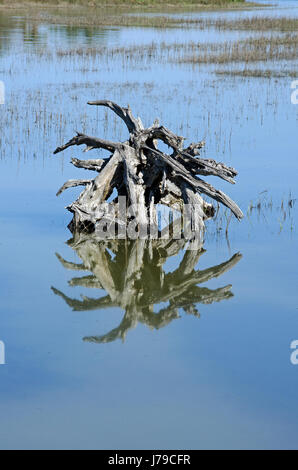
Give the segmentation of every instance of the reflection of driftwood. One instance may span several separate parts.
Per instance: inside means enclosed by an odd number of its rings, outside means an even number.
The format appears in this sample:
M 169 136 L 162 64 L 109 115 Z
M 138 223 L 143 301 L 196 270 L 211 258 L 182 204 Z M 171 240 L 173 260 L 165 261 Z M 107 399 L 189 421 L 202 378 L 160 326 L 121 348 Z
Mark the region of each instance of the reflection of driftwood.
M 124 339 L 128 330 L 136 326 L 139 321 L 151 328 L 159 329 L 180 316 L 177 309 L 182 308 L 187 313 L 199 316 L 195 303 L 208 304 L 232 297 L 231 285 L 212 290 L 198 285 L 223 274 L 237 264 L 242 256 L 238 253 L 222 264 L 200 271 L 195 269 L 197 263 L 204 250 L 186 250 L 183 258 L 178 268 L 172 272 L 166 273 L 163 266 L 168 257 L 178 254 L 185 244 L 184 240 L 139 240 L 133 241 L 123 240 L 99 241 L 95 237 L 80 234 L 67 243 L 74 249 L 84 263 L 77 264 L 66 262 L 63 258 L 57 255 L 63 266 L 69 269 L 85 270 L 92 271 L 92 275 L 74 278 L 69 282 L 70 286 L 79 286 L 104 289 L 108 294 L 96 299 L 84 296 L 79 300 L 71 298 L 55 288 L 52 288 L 53 292 L 63 298 L 68 305 L 75 311 L 84 311 L 114 307 L 120 307 L 125 310 L 124 318 L 119 326 L 104 336 L 89 337 L 84 340 L 102 343 L 112 341 L 118 338 Z M 155 313 L 153 309 L 155 304 L 168 304 Z
M 188 206 L 196 231 L 201 232 L 204 227 L 204 220 L 214 215 L 214 207 L 202 199 L 201 193 L 227 206 L 239 220 L 243 217 L 242 210 L 225 194 L 197 176 L 216 176 L 230 183 L 234 183 L 234 178 L 237 174 L 236 170 L 212 159 L 199 158 L 199 152 L 204 143 L 200 142 L 184 148 L 184 138 L 176 135 L 168 129 L 156 122 L 150 127 L 145 129 L 140 119 L 134 117 L 129 107 L 123 108 L 109 100 L 88 102 L 88 104 L 108 107 L 124 121 L 128 129 L 129 139 L 124 142 L 113 142 L 79 133 L 64 145 L 57 147 L 54 153 L 58 153 L 72 146 L 86 145 L 86 151 L 93 149 L 104 149 L 112 154 L 106 159 L 82 160 L 73 157 L 72 162 L 76 167 L 99 172 L 95 179 L 71 180 L 65 183 L 57 193 L 58 195 L 68 188 L 81 185 L 86 187 L 76 201 L 67 208 L 74 216 L 69 228 L 73 231 L 78 230 L 94 231 L 102 220 L 109 226 L 114 224 L 127 230 L 131 219 L 135 220 L 139 232 L 143 226 L 149 236 L 148 227 L 158 227 L 156 205 L 163 204 L 183 213 L 184 204 Z M 126 198 L 127 207 L 133 208 L 133 212 L 123 221 L 118 204 L 120 196 Z M 163 153 L 158 147 L 159 140 L 172 149 L 172 154 Z

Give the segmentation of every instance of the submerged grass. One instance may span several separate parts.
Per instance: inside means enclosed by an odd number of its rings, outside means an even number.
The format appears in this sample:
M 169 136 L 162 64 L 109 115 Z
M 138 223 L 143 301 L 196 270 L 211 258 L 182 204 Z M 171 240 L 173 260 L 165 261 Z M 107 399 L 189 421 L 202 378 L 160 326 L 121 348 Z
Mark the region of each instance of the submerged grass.
M 296 232 L 297 228 L 295 223 L 297 212 L 297 200 L 290 191 L 288 195 L 277 200 L 272 197 L 267 190 L 263 190 L 254 200 L 250 201 L 242 223 L 246 223 L 248 234 L 256 229 L 256 226 L 265 225 L 271 233 L 281 234 L 283 232 Z M 209 220 L 206 226 L 206 239 L 210 239 L 215 238 L 219 241 L 225 238 L 228 245 L 230 245 L 229 238 L 231 230 L 231 222 L 233 222 L 230 211 L 218 205 L 215 217 Z
M 234 41 L 199 43 L 192 42 L 184 43 L 176 43 L 152 42 L 151 44 L 108 48 L 104 46 L 100 47 L 83 47 L 63 49 L 57 49 L 56 54 L 58 58 L 68 57 L 95 58 L 98 56 L 105 56 L 110 59 L 122 57 L 125 64 L 127 65 L 133 61 L 134 63 L 146 61 L 146 63 L 150 62 L 163 61 L 191 64 L 224 64 L 242 62 L 247 63 L 288 60 L 294 60 L 298 58 L 298 34 L 286 34 L 282 35 L 277 35 L 254 37 L 250 37 L 246 39 Z M 52 51 L 40 51 L 40 55 L 47 54 L 52 54 Z
M 263 219 L 268 225 L 267 215 L 271 214 L 271 215 L 275 214 L 275 217 L 270 216 L 270 222 L 272 225 L 272 220 L 275 220 L 279 228 L 279 233 L 281 233 L 284 229 L 288 228 L 292 232 L 295 226 L 294 223 L 294 216 L 293 212 L 296 207 L 297 198 L 294 198 L 290 191 L 288 197 L 284 197 L 277 203 L 273 203 L 272 195 L 270 198 L 267 189 L 260 194 L 258 198 L 255 202 L 251 201 L 248 207 L 247 214 L 247 218 L 251 220 L 253 215 L 257 215 L 258 220 Z

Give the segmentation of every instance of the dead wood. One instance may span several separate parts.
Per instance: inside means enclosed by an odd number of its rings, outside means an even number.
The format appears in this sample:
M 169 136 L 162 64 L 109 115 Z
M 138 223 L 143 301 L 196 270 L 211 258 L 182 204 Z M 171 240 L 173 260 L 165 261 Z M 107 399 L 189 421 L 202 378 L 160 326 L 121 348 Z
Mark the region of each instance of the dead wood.
M 199 176 L 216 176 L 232 184 L 237 173 L 235 169 L 213 159 L 200 158 L 199 153 L 205 142 L 192 143 L 184 148 L 184 138 L 175 134 L 170 130 L 156 122 L 145 130 L 140 118 L 135 118 L 129 106 L 124 108 L 109 100 L 87 102 L 88 104 L 107 107 L 117 114 L 125 123 L 129 132 L 128 140 L 124 142 L 113 142 L 79 133 L 65 144 L 58 147 L 54 152 L 56 154 L 72 146 L 86 145 L 85 151 L 93 149 L 105 149 L 111 154 L 107 159 L 81 160 L 73 157 L 71 163 L 76 167 L 99 172 L 93 180 L 70 180 L 62 186 L 57 195 L 68 188 L 80 185 L 87 186 L 76 200 L 66 208 L 74 214 L 70 227 L 71 231 L 96 231 L 98 226 L 102 227 L 103 220 L 106 224 L 109 231 L 114 224 L 118 230 L 119 225 L 127 231 L 131 220 L 135 221 L 137 237 L 159 233 L 156 207 L 159 204 L 171 207 L 185 216 L 184 208 L 186 205 L 191 218 L 191 226 L 201 233 L 204 229 L 205 220 L 214 215 L 215 209 L 201 197 L 205 195 L 229 208 L 239 221 L 243 216 L 241 210 L 233 200 L 204 180 Z M 126 196 L 126 208 L 130 208 L 125 220 L 121 219 L 118 206 L 120 196 Z M 158 141 L 162 141 L 172 149 L 170 155 L 158 149 Z M 151 226 L 155 229 L 148 231 Z

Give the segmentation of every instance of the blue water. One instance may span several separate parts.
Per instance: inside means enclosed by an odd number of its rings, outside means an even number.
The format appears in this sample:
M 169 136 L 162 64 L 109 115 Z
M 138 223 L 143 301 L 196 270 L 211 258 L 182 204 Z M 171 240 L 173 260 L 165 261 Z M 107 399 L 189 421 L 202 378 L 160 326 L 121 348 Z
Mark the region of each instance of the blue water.
M 297 105 L 291 104 L 291 77 L 266 79 L 217 76 L 209 66 L 195 68 L 169 63 L 149 64 L 139 59 L 131 66 L 121 60 L 47 57 L 38 52 L 86 45 L 84 31 L 79 29 L 70 39 L 61 26 L 37 25 L 37 35 L 28 43 L 22 32 L 31 24 L 20 16 L 8 20 L 2 13 L 0 25 L 0 78 L 6 86 L 5 104 L 0 106 L 0 224 L 1 279 L 0 339 L 5 345 L 5 365 L 0 365 L 0 449 L 177 448 L 298 448 L 298 415 L 297 402 L 298 366 L 291 363 L 290 343 L 298 337 L 297 262 L 297 203 L 291 210 L 288 201 L 297 198 Z M 197 291 L 187 290 L 176 298 L 174 309 L 162 295 L 165 283 L 157 275 L 160 258 L 143 262 L 144 276 L 139 285 L 146 308 L 133 296 L 129 307 L 124 305 L 120 279 L 115 284 L 119 297 L 110 308 L 89 308 L 93 300 L 107 297 L 107 289 L 69 284 L 70 279 L 94 275 L 101 266 L 102 249 L 82 258 L 67 241 L 72 237 L 66 226 L 71 218 L 64 208 L 80 190 L 69 190 L 56 199 L 55 192 L 66 179 L 86 177 L 86 173 L 69 165 L 70 157 L 84 155 L 78 147 L 53 157 L 53 150 L 71 137 L 76 129 L 115 140 L 126 139 L 126 129 L 110 112 L 85 106 L 88 100 L 110 98 L 124 105 L 129 104 L 148 126 L 159 115 L 163 124 L 192 141 L 206 139 L 204 156 L 217 158 L 239 169 L 236 186 L 210 178 L 210 182 L 237 201 L 246 216 L 241 223 L 232 220 L 226 237 L 226 216 L 208 223 L 204 250 L 194 269 L 202 271 L 228 261 L 236 253 L 243 255 L 231 269 L 199 285 L 203 296 L 209 288 L 211 301 L 215 290 L 226 286 L 231 295 L 215 302 L 192 301 Z M 144 43 L 160 40 L 161 34 L 167 42 L 178 40 L 182 33 L 132 28 L 107 28 L 95 32 L 89 42 L 110 47 L 135 43 L 141 36 Z M 162 275 L 177 292 L 187 277 L 171 275 L 177 269 L 185 254 L 182 249 L 177 255 L 163 259 Z M 132 316 L 125 338 L 103 342 L 102 338 L 120 325 L 126 311 Z M 297 15 L 297 2 L 280 2 L 271 14 Z M 185 30 L 183 41 L 193 40 L 194 34 L 225 40 L 219 33 Z M 129 258 L 112 264 L 114 280 L 127 271 Z M 90 270 L 69 270 L 60 262 L 55 253 L 68 262 L 89 265 Z M 297 62 L 284 67 L 297 70 Z M 248 209 L 261 201 L 261 209 Z

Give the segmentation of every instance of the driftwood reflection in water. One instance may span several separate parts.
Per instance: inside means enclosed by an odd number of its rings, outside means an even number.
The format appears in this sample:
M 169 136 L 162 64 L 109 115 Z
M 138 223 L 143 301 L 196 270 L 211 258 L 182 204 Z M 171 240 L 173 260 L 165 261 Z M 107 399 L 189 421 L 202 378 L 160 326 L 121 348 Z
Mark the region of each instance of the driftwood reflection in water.
M 113 341 L 119 338 L 124 340 L 128 330 L 132 329 L 140 322 L 153 329 L 158 329 L 165 326 L 175 319 L 179 318 L 179 308 L 183 309 L 185 313 L 199 316 L 196 306 L 197 303 L 208 304 L 232 297 L 231 284 L 212 290 L 198 285 L 221 275 L 237 264 L 242 255 L 237 253 L 224 263 L 200 271 L 195 268 L 200 257 L 204 251 L 200 248 L 186 251 L 180 264 L 175 271 L 166 273 L 163 266 L 167 259 L 171 256 L 176 255 L 184 248 L 185 240 L 138 240 L 134 241 L 124 240 L 97 240 L 94 236 L 79 234 L 69 241 L 68 245 L 73 248 L 81 259 L 83 263 L 78 264 L 66 261 L 58 253 L 57 256 L 62 265 L 67 269 L 92 272 L 93 274 L 80 277 L 74 277 L 69 282 L 70 286 L 80 286 L 90 288 L 104 289 L 108 294 L 97 299 L 84 296 L 79 300 L 71 298 L 52 286 L 53 292 L 63 298 L 68 305 L 75 311 L 84 311 L 114 307 L 121 307 L 126 312 L 119 326 L 103 336 L 92 336 L 84 338 L 85 341 L 104 343 Z M 155 313 L 153 305 L 168 304 Z

